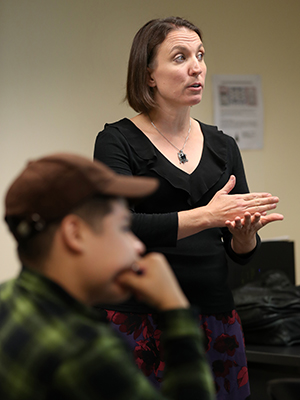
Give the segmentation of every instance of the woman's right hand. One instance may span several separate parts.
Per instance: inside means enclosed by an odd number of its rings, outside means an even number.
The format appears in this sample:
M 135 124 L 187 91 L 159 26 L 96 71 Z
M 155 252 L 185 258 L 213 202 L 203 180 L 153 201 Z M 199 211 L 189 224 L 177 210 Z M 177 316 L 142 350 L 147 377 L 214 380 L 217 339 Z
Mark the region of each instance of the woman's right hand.
M 231 177 L 222 189 L 218 191 L 207 205 L 193 209 L 179 212 L 178 215 L 178 240 L 189 236 L 209 228 L 224 227 L 226 226 L 226 221 L 232 221 L 238 217 L 243 218 L 246 212 L 253 216 L 256 212 L 265 217 L 267 211 L 275 209 L 279 200 L 279 198 L 268 193 L 257 193 L 235 194 L 230 194 L 236 183 L 236 179 L 234 175 L 231 175 Z
M 233 174 L 224 187 L 218 191 L 206 207 L 207 212 L 211 227 L 224 227 L 227 220 L 233 220 L 237 217 L 243 218 L 246 212 L 251 214 L 249 215 L 254 215 L 256 213 L 260 213 L 261 215 L 265 215 L 267 211 L 275 209 L 279 200 L 279 198 L 268 193 L 256 193 L 238 194 L 230 195 L 231 190 L 235 187 L 236 179 Z

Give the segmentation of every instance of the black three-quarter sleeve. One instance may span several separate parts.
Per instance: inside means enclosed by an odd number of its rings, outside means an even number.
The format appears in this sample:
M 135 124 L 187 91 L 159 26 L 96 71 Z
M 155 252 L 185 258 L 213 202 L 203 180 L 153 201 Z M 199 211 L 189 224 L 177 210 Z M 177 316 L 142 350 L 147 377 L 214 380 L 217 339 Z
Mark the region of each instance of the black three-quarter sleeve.
M 148 161 L 143 157 L 137 154 L 121 131 L 113 125 L 106 124 L 105 129 L 99 133 L 96 139 L 94 150 L 94 158 L 106 164 L 116 172 L 125 175 L 141 175 L 147 168 Z M 135 212 L 135 208 L 131 206 L 131 211 L 133 211 L 132 220 L 132 231 L 144 242 L 147 247 L 164 246 L 164 247 L 175 246 L 177 242 L 178 220 L 178 212 L 173 212 L 148 214 Z

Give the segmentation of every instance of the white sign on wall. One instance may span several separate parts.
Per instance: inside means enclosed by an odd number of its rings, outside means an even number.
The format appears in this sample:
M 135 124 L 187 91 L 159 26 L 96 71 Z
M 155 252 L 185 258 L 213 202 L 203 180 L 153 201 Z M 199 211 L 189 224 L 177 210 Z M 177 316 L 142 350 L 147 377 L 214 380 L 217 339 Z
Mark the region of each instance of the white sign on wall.
M 225 133 L 235 138 L 238 144 L 240 149 L 244 150 L 249 149 L 261 149 L 263 146 L 263 109 L 261 83 L 261 77 L 258 75 L 213 75 L 213 82 L 214 110 L 214 124 Z

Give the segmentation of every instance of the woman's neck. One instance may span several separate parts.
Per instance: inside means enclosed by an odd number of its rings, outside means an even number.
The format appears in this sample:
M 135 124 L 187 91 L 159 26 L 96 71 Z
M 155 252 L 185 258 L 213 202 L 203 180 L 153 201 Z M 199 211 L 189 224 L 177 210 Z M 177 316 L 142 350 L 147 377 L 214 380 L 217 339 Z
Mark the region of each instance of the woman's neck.
M 145 115 L 146 119 L 148 117 L 150 123 L 154 123 L 156 127 L 158 127 L 161 131 L 166 132 L 174 136 L 178 135 L 182 135 L 182 131 L 186 133 L 189 128 L 190 124 L 190 106 L 184 110 L 178 112 L 178 109 L 176 112 L 167 110 L 166 111 L 158 108 L 150 111 L 148 115 L 149 116 Z

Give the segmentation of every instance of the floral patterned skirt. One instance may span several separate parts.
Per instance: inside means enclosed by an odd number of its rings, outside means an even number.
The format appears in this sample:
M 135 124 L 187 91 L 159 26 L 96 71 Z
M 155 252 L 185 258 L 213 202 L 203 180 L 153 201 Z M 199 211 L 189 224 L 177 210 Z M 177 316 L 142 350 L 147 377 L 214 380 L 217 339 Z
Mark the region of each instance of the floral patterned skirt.
M 208 359 L 215 381 L 217 396 L 217 400 L 246 400 L 250 395 L 247 362 L 245 352 L 244 339 L 240 319 L 236 311 L 234 310 L 228 314 L 199 315 L 199 326 L 203 329 L 206 341 L 205 346 Z M 106 310 L 108 319 L 111 323 L 113 329 L 117 331 L 128 344 L 132 350 L 137 364 L 142 371 L 155 386 L 159 388 L 162 378 L 164 367 L 163 354 L 160 341 L 161 331 L 157 323 L 155 314 L 142 314 L 118 312 L 110 310 Z

